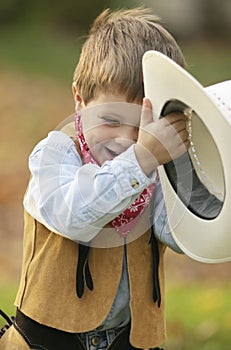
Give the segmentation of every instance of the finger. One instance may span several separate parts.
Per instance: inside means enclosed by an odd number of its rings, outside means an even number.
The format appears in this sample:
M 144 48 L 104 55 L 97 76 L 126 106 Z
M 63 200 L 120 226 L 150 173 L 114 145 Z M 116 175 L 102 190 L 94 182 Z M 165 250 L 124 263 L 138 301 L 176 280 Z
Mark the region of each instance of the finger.
M 170 127 L 174 127 L 174 128 L 176 131 L 178 133 L 182 131 L 186 131 L 187 129 L 185 121 L 180 119 L 180 120 L 175 121 L 174 123 L 170 123 L 169 126 Z
M 184 142 L 184 145 L 186 149 L 189 149 L 190 147 L 190 142 L 187 138 Z
M 185 140 L 179 147 L 180 155 L 184 154 L 189 148 L 190 147 L 190 143 L 189 140 Z
M 181 140 L 181 142 L 186 143 L 184 142 L 189 141 L 189 137 L 188 132 L 187 130 L 180 130 L 182 131 L 178 132 L 178 134 Z
M 152 107 L 151 101 L 147 98 L 144 98 L 143 101 L 142 111 L 141 114 L 140 127 L 143 128 L 148 124 L 152 122 L 153 122 Z
M 188 132 L 185 130 L 178 133 L 179 139 L 179 149 L 181 154 L 185 153 L 190 147 L 190 141 L 188 137 Z
M 172 124 L 176 123 L 176 122 L 181 120 L 185 122 L 185 124 L 188 120 L 188 118 L 182 113 L 171 113 L 164 117 L 170 124 Z

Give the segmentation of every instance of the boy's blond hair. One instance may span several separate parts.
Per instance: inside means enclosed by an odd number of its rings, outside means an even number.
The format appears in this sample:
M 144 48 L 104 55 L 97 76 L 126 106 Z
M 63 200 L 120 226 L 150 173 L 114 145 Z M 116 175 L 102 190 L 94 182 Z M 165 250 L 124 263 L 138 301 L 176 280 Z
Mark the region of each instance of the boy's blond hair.
M 165 54 L 182 66 L 185 65 L 184 57 L 178 45 L 170 33 L 159 24 L 159 18 L 151 13 L 151 9 L 138 8 L 126 10 L 119 10 L 112 12 L 108 9 L 104 11 L 97 17 L 92 26 L 88 38 L 83 46 L 79 61 L 74 74 L 74 82 L 78 92 L 86 104 L 92 99 L 97 97 L 100 92 L 118 94 L 124 94 L 129 102 L 142 102 L 144 94 L 142 76 L 142 57 L 145 51 L 150 50 L 157 50 Z

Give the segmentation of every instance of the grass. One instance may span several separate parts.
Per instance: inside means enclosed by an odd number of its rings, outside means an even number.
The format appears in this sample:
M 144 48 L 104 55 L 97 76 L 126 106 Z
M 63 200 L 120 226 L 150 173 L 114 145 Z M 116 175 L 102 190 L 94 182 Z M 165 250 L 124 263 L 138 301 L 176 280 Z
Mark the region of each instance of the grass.
M 204 350 L 224 350 L 230 347 L 231 312 L 230 284 L 225 284 L 217 286 L 195 283 L 190 285 L 182 285 L 169 288 L 166 296 L 167 326 L 168 340 L 165 347 L 169 350 L 193 350 L 197 349 Z
M 34 76 L 38 75 L 40 76 L 51 77 L 65 84 L 66 83 L 70 84 L 75 66 L 79 56 L 81 39 L 78 37 L 78 33 L 69 36 L 64 33 L 53 33 L 45 24 L 35 25 L 21 24 L 21 25 L 6 27 L 5 29 L 0 31 L 1 53 L 0 60 L 1 66 L 1 70 L 17 70 L 28 75 L 33 74 Z
M 15 315 L 15 308 L 13 303 L 16 295 L 18 286 L 16 284 L 8 283 L 3 283 L 5 284 L 0 284 L 0 309 L 4 311 L 7 315 L 11 316 Z M 5 320 L 0 317 L 0 328 L 5 324 Z
M 187 70 L 188 69 L 194 77 L 200 81 L 204 86 L 216 83 L 225 80 L 231 79 L 230 56 L 231 58 L 231 46 L 227 43 L 214 41 L 216 42 L 204 42 L 200 42 L 186 43 L 182 45 L 184 55 L 185 55 L 188 66 Z

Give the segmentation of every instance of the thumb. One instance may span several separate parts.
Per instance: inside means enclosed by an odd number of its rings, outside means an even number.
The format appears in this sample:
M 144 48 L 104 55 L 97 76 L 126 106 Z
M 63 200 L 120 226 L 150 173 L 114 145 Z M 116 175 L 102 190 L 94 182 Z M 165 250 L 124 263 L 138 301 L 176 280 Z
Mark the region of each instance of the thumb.
M 152 106 L 151 101 L 147 98 L 145 97 L 143 100 L 142 110 L 141 114 L 140 127 L 143 128 L 150 123 L 154 121 L 153 118 L 152 110 Z

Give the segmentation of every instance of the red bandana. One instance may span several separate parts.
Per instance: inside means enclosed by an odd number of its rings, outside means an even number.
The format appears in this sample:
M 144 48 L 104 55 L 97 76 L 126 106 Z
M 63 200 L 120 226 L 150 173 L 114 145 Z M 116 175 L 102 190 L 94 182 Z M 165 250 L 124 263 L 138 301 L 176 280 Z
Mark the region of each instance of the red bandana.
M 117 231 L 122 237 L 126 237 L 126 236 L 136 224 L 144 210 L 149 205 L 156 183 L 153 183 L 143 191 L 135 201 L 126 209 L 118 216 L 113 219 L 110 223 Z M 75 120 L 75 126 L 80 147 L 83 157 L 83 163 L 92 163 L 99 165 L 92 156 L 83 134 L 82 131 L 82 124 L 80 116 L 76 113 Z

